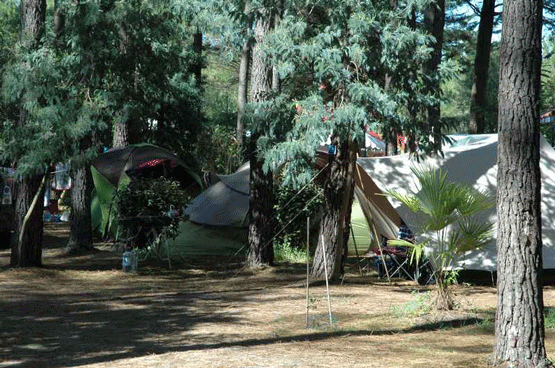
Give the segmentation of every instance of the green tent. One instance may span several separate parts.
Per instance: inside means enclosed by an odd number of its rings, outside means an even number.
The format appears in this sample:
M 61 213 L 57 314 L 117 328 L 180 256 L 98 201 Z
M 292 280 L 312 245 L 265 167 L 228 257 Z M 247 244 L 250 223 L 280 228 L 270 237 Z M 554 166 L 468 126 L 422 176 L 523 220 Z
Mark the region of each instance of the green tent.
M 110 230 L 110 217 L 114 195 L 118 187 L 127 185 L 133 178 L 143 176 L 158 177 L 162 176 L 169 177 L 179 181 L 183 189 L 190 190 L 194 187 L 197 191 L 202 185 L 200 177 L 194 173 L 180 160 L 171 152 L 163 148 L 150 144 L 143 143 L 131 145 L 123 148 L 112 149 L 97 157 L 91 165 L 91 170 L 95 187 L 92 202 L 92 228 L 105 234 Z

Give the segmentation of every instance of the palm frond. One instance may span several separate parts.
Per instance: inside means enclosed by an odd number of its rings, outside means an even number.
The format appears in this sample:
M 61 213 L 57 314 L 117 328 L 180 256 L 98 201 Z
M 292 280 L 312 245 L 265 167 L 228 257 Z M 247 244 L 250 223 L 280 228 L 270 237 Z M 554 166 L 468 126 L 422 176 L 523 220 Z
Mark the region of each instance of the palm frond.
M 407 195 L 393 190 L 389 190 L 384 192 L 384 196 L 392 197 L 396 199 L 402 203 L 412 211 L 417 212 L 421 210 L 421 204 L 416 196 L 412 195 Z
M 481 248 L 490 243 L 492 239 L 493 223 L 490 222 L 480 223 L 474 218 L 466 218 L 458 222 L 458 227 L 451 233 L 450 240 L 450 247 L 456 254 L 462 254 L 468 251 Z
M 399 246 L 411 248 L 410 255 L 410 264 L 419 264 L 424 254 L 425 248 L 429 245 L 429 241 L 427 240 L 422 243 L 412 243 L 405 240 L 398 239 L 388 240 L 388 245 Z
M 438 169 L 426 169 L 412 168 L 413 172 L 419 181 L 420 189 L 415 195 L 420 203 L 420 209 L 427 217 L 427 222 L 424 226 L 425 229 L 431 231 L 438 231 L 453 223 L 457 220 L 456 210 L 461 200 L 456 186 L 451 183 L 447 182 L 447 174 Z
M 485 193 L 479 191 L 471 187 L 467 187 L 461 195 L 461 202 L 458 207 L 458 211 L 464 216 L 472 215 L 485 210 L 493 208 L 495 205 L 495 200 L 492 196 Z

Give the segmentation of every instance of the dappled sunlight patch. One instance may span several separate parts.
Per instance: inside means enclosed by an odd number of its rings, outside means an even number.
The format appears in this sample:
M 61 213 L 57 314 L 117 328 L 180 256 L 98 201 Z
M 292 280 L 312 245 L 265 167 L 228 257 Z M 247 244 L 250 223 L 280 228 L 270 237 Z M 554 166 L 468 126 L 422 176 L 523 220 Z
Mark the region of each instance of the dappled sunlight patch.
M 325 285 L 310 285 L 307 322 L 306 274 L 287 265 L 289 272 L 275 266 L 248 272 L 237 267 L 227 270 L 219 262 L 211 270 L 207 259 L 201 266 L 170 270 L 163 266 L 151 264 L 134 275 L 125 274 L 119 269 L 97 269 L 94 261 L 89 269 L 58 268 L 7 270 L 0 271 L 0 354 L 11 360 L 0 361 L 0 366 L 79 366 L 100 368 L 203 367 L 287 366 L 310 367 L 336 366 L 349 367 L 485 367 L 486 359 L 493 350 L 493 324 L 496 300 L 495 287 L 460 285 L 453 287 L 457 308 L 452 312 L 434 313 L 425 309 L 426 294 L 434 290 L 405 280 L 383 281 L 371 276 L 350 272 L 342 284 L 329 286 L 333 327 L 329 322 L 329 308 Z M 555 304 L 555 288 L 546 286 L 544 293 L 548 313 Z M 546 328 L 547 352 L 555 351 L 555 329 Z M 69 265 L 73 259 L 65 258 Z

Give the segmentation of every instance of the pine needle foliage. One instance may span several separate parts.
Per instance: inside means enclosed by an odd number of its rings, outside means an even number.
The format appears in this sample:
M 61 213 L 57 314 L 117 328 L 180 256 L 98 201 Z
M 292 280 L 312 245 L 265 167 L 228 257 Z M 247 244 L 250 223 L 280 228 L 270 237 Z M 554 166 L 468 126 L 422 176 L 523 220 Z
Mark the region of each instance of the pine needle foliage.
M 283 86 L 282 91 L 287 94 L 290 102 L 289 110 L 296 109 L 292 127 L 285 136 L 285 141 L 266 150 L 266 169 L 273 169 L 287 161 L 295 169 L 284 181 L 299 184 L 311 176 L 298 174 L 299 164 L 291 164 L 295 158 L 302 160 L 313 156 L 319 145 L 334 133 L 340 140 L 357 137 L 364 127 L 383 132 L 393 130 L 412 136 L 425 150 L 428 145 L 428 134 L 423 134 L 426 124 L 425 107 L 437 102 L 437 95 L 424 91 L 424 74 L 421 67 L 430 56 L 432 38 L 421 28 L 419 15 L 429 3 L 425 0 L 405 1 L 393 9 L 388 1 L 315 1 L 291 4 L 286 8 L 278 27 L 268 36 L 266 52 L 277 68 Z M 392 81 L 386 85 L 386 74 Z
M 193 59 L 193 52 L 183 40 L 190 38 L 181 25 L 182 17 L 171 12 L 172 1 L 148 1 L 138 0 L 121 2 L 110 0 L 80 2 L 61 0 L 56 2 L 56 10 L 64 16 L 62 31 L 53 32 L 53 12 L 49 12 L 47 18 L 47 33 L 38 50 L 28 50 L 17 46 L 2 74 L 2 103 L 10 113 L 3 113 L 3 127 L 0 139 L 0 158 L 16 165 L 21 174 L 43 169 L 46 164 L 67 160 L 83 153 L 90 158 L 97 154 L 102 146 L 111 146 L 111 126 L 118 121 L 132 121 L 141 140 L 162 145 L 187 157 L 201 122 L 199 90 L 187 69 Z M 25 111 L 25 120 L 20 115 L 20 111 Z M 122 45 L 123 33 L 127 41 Z M 121 51 L 126 46 L 128 52 Z

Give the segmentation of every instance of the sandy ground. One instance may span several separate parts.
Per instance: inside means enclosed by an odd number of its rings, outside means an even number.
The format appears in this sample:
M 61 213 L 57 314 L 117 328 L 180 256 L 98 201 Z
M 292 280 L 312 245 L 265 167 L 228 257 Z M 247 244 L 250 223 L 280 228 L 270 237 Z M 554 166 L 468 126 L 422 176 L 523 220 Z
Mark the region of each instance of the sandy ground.
M 122 273 L 120 254 L 108 245 L 97 243 L 97 253 L 75 257 L 63 256 L 62 248 L 67 236 L 67 229 L 58 225 L 48 227 L 44 255 L 44 267 L 39 269 L 9 269 L 9 251 L 0 251 L 0 367 L 339 367 L 485 367 L 493 348 L 493 322 L 496 299 L 495 289 L 487 286 L 458 285 L 455 289 L 458 310 L 445 314 L 425 312 L 429 290 L 408 281 L 397 280 L 391 283 L 377 279 L 374 273 L 359 275 L 357 267 L 351 267 L 344 284 L 330 286 L 332 323 L 330 327 L 329 308 L 325 285 L 310 287 L 307 318 L 307 294 L 304 265 L 285 265 L 257 270 L 246 270 L 230 259 L 203 259 L 169 270 L 165 264 L 142 263 L 137 274 Z M 555 351 L 555 332 L 548 329 L 546 340 L 549 356 Z M 545 304 L 555 308 L 555 288 L 546 287 Z

